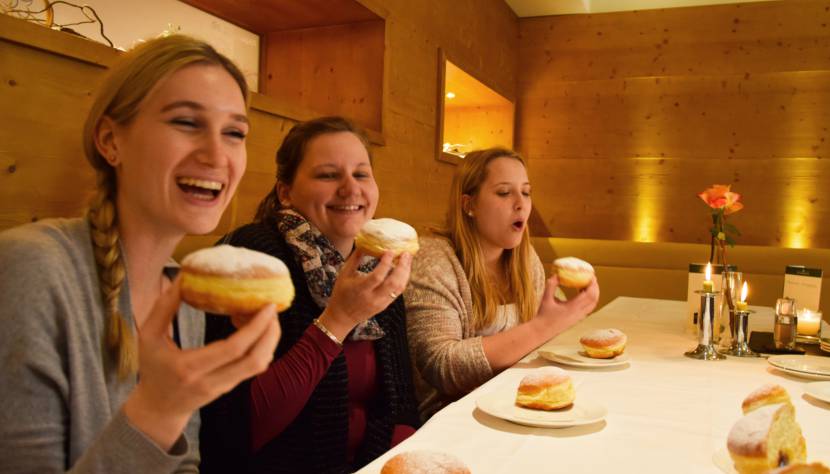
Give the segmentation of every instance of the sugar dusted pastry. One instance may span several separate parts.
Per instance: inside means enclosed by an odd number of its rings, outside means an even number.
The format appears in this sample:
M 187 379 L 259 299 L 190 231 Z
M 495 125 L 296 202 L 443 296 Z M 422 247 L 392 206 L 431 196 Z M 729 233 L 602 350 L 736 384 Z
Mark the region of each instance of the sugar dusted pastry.
M 751 392 L 742 402 L 742 412 L 746 414 L 762 406 L 780 403 L 791 403 L 790 397 L 785 389 L 781 386 L 776 384 L 768 383 Z
M 782 403 L 763 406 L 752 411 L 738 420 L 729 433 L 726 446 L 739 474 L 761 474 L 775 468 L 806 461 L 806 443 L 796 419 L 793 406 L 789 403 Z
M 261 252 L 228 245 L 221 245 L 196 251 L 185 257 L 182 261 L 181 295 L 183 300 L 194 307 L 209 312 L 219 314 L 248 314 L 253 313 L 272 303 L 276 305 L 276 310 L 280 311 L 290 306 L 294 296 L 294 287 L 287 267 L 281 260 Z
M 553 265 L 557 272 L 560 286 L 581 289 L 587 287 L 591 282 L 594 276 L 594 269 L 589 263 L 574 257 L 565 257 L 554 260 Z
M 454 456 L 446 453 L 440 452 L 421 450 L 415 450 L 401 453 L 389 459 L 384 465 L 381 470 L 381 474 L 470 474 L 471 472 L 464 463 Z
M 405 252 L 415 255 L 419 248 L 418 235 L 414 228 L 403 222 L 388 218 L 372 219 L 366 223 L 355 238 L 355 245 L 370 255 L 380 257 L 387 251 L 392 251 L 396 257 Z
M 615 357 L 623 353 L 627 342 L 627 337 L 622 331 L 612 328 L 607 329 L 599 329 L 591 331 L 581 337 L 580 342 L 585 352 L 589 357 L 603 359 L 607 359 Z
M 553 410 L 567 407 L 573 404 L 575 397 L 575 392 L 570 375 L 561 368 L 548 366 L 536 369 L 521 380 L 517 392 L 516 405 L 523 407 L 542 410 Z

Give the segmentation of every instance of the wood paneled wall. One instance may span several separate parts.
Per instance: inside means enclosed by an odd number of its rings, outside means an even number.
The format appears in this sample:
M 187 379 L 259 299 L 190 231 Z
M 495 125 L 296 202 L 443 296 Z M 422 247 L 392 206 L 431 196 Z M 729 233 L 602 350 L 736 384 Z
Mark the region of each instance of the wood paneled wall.
M 515 76 L 517 70 L 518 20 L 502 0 L 461 0 L 455 1 L 361 0 L 362 4 L 386 19 L 382 125 L 384 146 L 375 147 L 375 173 L 382 193 L 377 215 L 398 217 L 420 228 L 440 222 L 446 210 L 449 185 L 454 167 L 436 160 L 434 154 L 437 83 L 437 47 L 449 51 L 457 64 L 509 99 L 516 99 Z M 97 84 L 118 53 L 101 45 L 0 15 L 0 144 L 0 229 L 46 217 L 75 216 L 81 213 L 94 185 L 94 175 L 82 156 L 80 137 L 82 123 Z M 235 199 L 213 235 L 186 238 L 179 253 L 214 242 L 222 233 L 251 220 L 257 204 L 275 182 L 274 152 L 287 131 L 296 121 L 312 117 L 310 112 L 280 103 L 279 99 L 254 94 L 250 116 L 252 126 L 248 141 L 248 168 Z
M 471 145 L 473 148 L 465 148 L 466 151 L 497 146 L 512 147 L 514 131 L 514 104 L 502 105 L 461 107 L 445 107 L 443 142 L 455 144 Z
M 733 190 L 742 193 L 745 209 L 729 218 L 743 233 L 738 243 L 790 247 L 826 247 L 830 246 L 830 128 L 830 0 L 788 1 L 588 15 L 573 15 L 520 20 L 517 147 L 529 158 L 535 205 L 550 233 L 559 237 L 678 242 L 708 242 L 709 212 L 695 195 L 712 183 L 733 184 Z

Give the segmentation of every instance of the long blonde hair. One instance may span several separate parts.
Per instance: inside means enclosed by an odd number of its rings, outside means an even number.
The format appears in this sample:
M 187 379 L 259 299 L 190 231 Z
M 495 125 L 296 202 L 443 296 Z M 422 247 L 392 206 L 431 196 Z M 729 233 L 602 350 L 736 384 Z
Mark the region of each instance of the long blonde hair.
M 137 113 L 144 99 L 158 83 L 183 67 L 194 64 L 216 65 L 225 69 L 237 83 L 247 104 L 248 89 L 244 75 L 229 59 L 219 53 L 206 43 L 183 35 L 173 35 L 148 41 L 126 53 L 111 70 L 100 88 L 85 122 L 83 140 L 85 156 L 97 173 L 97 189 L 87 213 L 102 298 L 107 316 L 107 328 L 104 340 L 105 347 L 116 357 L 119 377 L 123 379 L 137 371 L 138 357 L 136 344 L 132 329 L 119 310 L 118 304 L 126 273 L 120 242 L 116 201 L 117 182 L 115 170 L 96 147 L 96 133 L 104 116 L 121 125 L 128 124 Z
M 526 163 L 523 157 L 514 151 L 504 148 L 489 148 L 468 153 L 454 175 L 451 187 L 450 205 L 446 221 L 446 227 L 437 233 L 450 240 L 462 265 L 469 282 L 473 305 L 473 326 L 478 330 L 494 323 L 497 305 L 506 303 L 494 282 L 488 275 L 474 220 L 465 213 L 463 206 L 463 195 L 475 198 L 487 176 L 489 163 L 498 158 L 508 158 L 517 160 L 526 168 Z M 525 225 L 520 243 L 515 249 L 505 249 L 500 260 L 507 276 L 509 294 L 515 296 L 519 319 L 523 322 L 533 318 L 537 309 L 537 292 L 532 278 L 530 261 L 531 251 L 528 229 Z

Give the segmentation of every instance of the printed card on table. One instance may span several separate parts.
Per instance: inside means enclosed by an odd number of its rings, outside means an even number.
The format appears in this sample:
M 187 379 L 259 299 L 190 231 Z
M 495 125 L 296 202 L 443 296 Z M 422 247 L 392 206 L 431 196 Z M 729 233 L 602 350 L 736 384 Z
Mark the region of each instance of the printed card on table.
M 805 308 L 813 310 L 819 310 L 821 287 L 823 273 L 822 269 L 793 265 L 788 265 L 785 270 L 785 274 L 783 296 L 795 299 L 797 308 Z

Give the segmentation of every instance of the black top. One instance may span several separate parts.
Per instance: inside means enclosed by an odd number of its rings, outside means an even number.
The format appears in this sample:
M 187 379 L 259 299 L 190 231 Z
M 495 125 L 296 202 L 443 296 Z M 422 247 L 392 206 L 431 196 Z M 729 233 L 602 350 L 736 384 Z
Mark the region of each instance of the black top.
M 357 470 L 389 449 L 394 425 L 403 424 L 418 428 L 419 422 L 414 393 L 406 332 L 404 298 L 399 297 L 374 318 L 386 334 L 374 342 L 378 382 L 378 393 L 367 409 L 365 437 L 351 466 L 347 460 L 348 416 L 348 382 L 346 361 L 342 351 L 335 359 L 294 421 L 280 434 L 255 453 L 250 454 L 249 397 L 249 381 L 245 382 L 201 410 L 202 425 L 200 440 L 203 473 L 296 473 L 342 473 Z M 322 313 L 309 292 L 303 272 L 289 247 L 275 227 L 255 222 L 238 229 L 222 242 L 263 252 L 281 259 L 289 267 L 296 293 L 292 306 L 278 315 L 283 332 L 274 357 L 282 357 L 299 339 L 314 319 Z M 205 343 L 225 338 L 235 330 L 228 317 L 207 315 Z

